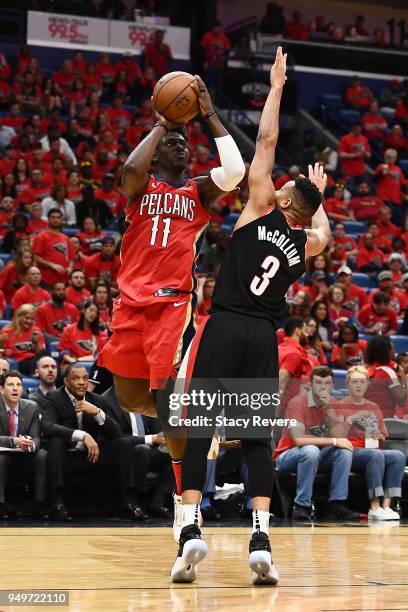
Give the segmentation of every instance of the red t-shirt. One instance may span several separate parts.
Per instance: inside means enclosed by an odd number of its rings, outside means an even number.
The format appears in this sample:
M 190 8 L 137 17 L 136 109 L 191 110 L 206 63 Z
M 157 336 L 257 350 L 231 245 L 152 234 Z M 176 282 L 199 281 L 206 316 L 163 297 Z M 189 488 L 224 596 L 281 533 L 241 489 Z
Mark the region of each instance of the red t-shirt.
M 213 160 L 208 159 L 205 163 L 200 163 L 197 161 L 193 161 L 191 167 L 191 176 L 195 177 L 207 175 L 210 170 L 218 166 L 217 162 Z
M 72 304 L 65 302 L 62 307 L 57 307 L 51 302 L 43 304 L 37 308 L 35 322 L 43 331 L 57 337 L 61 336 L 62 333 L 66 326 L 76 322 L 79 317 L 78 309 Z
M 384 253 L 380 249 L 376 248 L 369 250 L 365 248 L 360 246 L 356 261 L 356 266 L 358 271 L 363 267 L 371 264 L 375 264 L 381 267 L 383 262 L 384 257 Z
M 158 77 L 169 72 L 169 68 L 171 57 L 171 51 L 170 46 L 164 43 L 158 44 L 156 42 L 152 42 L 146 46 L 144 53 L 147 65 L 152 67 Z
M 388 166 L 387 174 L 383 174 L 382 171 L 384 164 L 379 164 L 374 171 L 374 176 L 377 177 L 376 186 L 376 193 L 379 198 L 385 201 L 389 201 L 395 204 L 401 204 L 401 186 L 407 184 L 408 182 L 405 178 L 399 166 L 392 164 L 387 164 Z
M 367 108 L 371 101 L 373 97 L 369 89 L 363 86 L 359 85 L 354 87 L 349 87 L 346 92 L 346 101 L 350 104 L 359 109 L 363 109 Z
M 74 259 L 75 252 L 71 242 L 68 237 L 61 232 L 55 233 L 48 230 L 44 230 L 35 236 L 33 240 L 33 253 L 47 260 L 62 266 L 67 270 L 70 261 Z M 68 278 L 66 271 L 61 274 L 49 268 L 39 264 L 43 281 L 49 285 L 53 285 L 57 282 L 62 282 L 67 283 Z
M 126 207 L 126 199 L 124 202 L 122 195 L 117 191 L 113 190 L 108 192 L 101 189 L 97 189 L 94 195 L 96 199 L 103 200 L 109 207 L 115 217 L 117 217 L 122 210 Z
M 383 202 L 380 198 L 370 195 L 362 197 L 356 197 L 351 199 L 349 203 L 349 208 L 353 211 L 355 219 L 360 221 L 377 221 L 378 216 L 378 212 L 383 204 Z
M 27 330 L 22 330 L 18 333 L 14 330 L 7 327 L 6 325 L 0 332 L 0 334 L 7 334 L 7 341 L 4 347 L 5 351 L 5 355 L 15 359 L 18 363 L 24 360 L 33 358 L 38 350 L 45 348 L 45 342 L 43 334 L 40 328 L 36 326 L 34 326 Z M 31 340 L 33 332 L 37 332 L 39 336 L 39 341 L 35 350 Z
M 103 259 L 101 253 L 96 253 L 87 258 L 85 265 L 86 277 L 90 279 L 95 279 L 98 281 L 104 281 L 111 285 L 116 283 L 119 270 L 121 265 L 119 256 L 115 255 L 113 259 L 107 260 Z
M 0 290 L 0 312 L 1 310 L 4 314 L 4 311 L 6 307 L 6 303 L 5 296 L 2 290 Z
M 338 151 L 346 153 L 355 153 L 359 151 L 364 151 L 371 152 L 370 146 L 366 137 L 362 135 L 356 136 L 352 134 L 347 134 L 340 139 Z M 354 158 L 350 159 L 341 159 L 341 169 L 344 174 L 351 177 L 363 175 L 365 172 L 365 163 L 364 158 Z
M 161 297 L 153 295 L 161 288 L 172 288 L 189 292 L 193 287 L 192 270 L 196 254 L 197 239 L 205 229 L 209 220 L 209 214 L 201 203 L 196 182 L 189 178 L 184 186 L 178 188 L 151 176 L 144 193 L 127 208 L 127 221 L 130 222 L 123 237 L 121 252 L 122 265 L 118 277 L 118 282 L 122 300 L 129 305 L 145 305 L 161 301 L 171 301 L 174 297 Z M 95 254 L 90 259 L 99 257 Z
M 358 248 L 357 244 L 352 236 L 347 236 L 347 235 L 343 237 L 337 237 L 335 238 L 337 245 L 341 246 L 344 251 L 349 252 L 347 251 L 357 250 Z
M 380 315 L 375 312 L 372 304 L 368 304 L 363 307 L 358 315 L 358 319 L 361 324 L 366 328 L 370 328 L 376 323 L 383 323 L 383 333 L 386 334 L 390 330 L 397 330 L 398 325 L 397 322 L 397 317 L 394 310 L 389 307 L 388 306 L 384 315 Z
M 286 387 L 284 395 L 281 404 L 284 408 L 290 400 L 299 393 L 300 387 L 309 375 L 312 368 L 306 350 L 297 342 L 289 337 L 285 337 L 279 347 L 279 369 L 286 369 L 289 373 L 291 378 Z
M 385 119 L 380 113 L 365 113 L 362 118 L 362 123 L 365 135 L 369 139 L 384 139 L 384 132 L 388 127 L 387 121 Z
M 90 234 L 83 232 L 78 232 L 76 235 L 79 240 L 80 240 L 82 253 L 86 256 L 92 255 L 96 252 L 99 252 L 101 248 L 101 239 L 107 235 L 103 232 L 98 232 Z
M 90 292 L 88 289 L 84 288 L 79 291 L 71 286 L 66 288 L 66 302 L 74 305 L 77 307 L 90 297 Z
M 392 294 L 388 294 L 391 299 L 389 306 L 398 316 L 403 309 L 400 302 L 400 292 L 395 288 L 392 290 Z M 371 292 L 369 296 L 369 303 L 372 304 L 374 303 L 374 297 L 381 289 L 377 289 Z
M 33 234 L 37 234 L 44 230 L 48 225 L 48 222 L 42 219 L 35 219 L 31 218 L 27 225 L 27 231 L 30 235 Z
M 6 299 L 9 303 L 16 292 L 21 286 L 21 283 L 17 275 L 17 271 L 14 262 L 8 263 L 0 273 L 0 288 L 4 293 Z M 26 271 L 22 276 L 22 280 L 25 281 Z
M 383 252 L 390 252 L 392 247 L 392 243 L 391 242 L 386 236 L 381 233 L 380 233 L 378 237 L 374 239 L 374 244 L 375 248 L 382 251 Z M 365 234 L 360 235 L 359 246 L 360 249 L 364 249 L 364 244 Z
M 40 306 L 41 304 L 46 303 L 51 299 L 49 292 L 39 286 L 36 291 L 32 291 L 26 283 L 25 285 L 16 291 L 12 300 L 12 307 L 14 311 L 24 304 L 31 304 L 36 307 Z
M 309 38 L 309 31 L 306 25 L 302 23 L 290 22 L 285 25 L 285 34 L 288 39 L 295 40 L 300 40 L 307 41 Z
M 368 296 L 366 292 L 363 288 L 353 284 L 348 285 L 348 291 L 346 299 L 342 306 L 356 313 L 364 306 L 368 303 Z
M 9 212 L 4 211 L 0 211 L 0 238 L 3 238 L 6 234 L 6 233 L 12 229 L 13 225 L 13 219 L 15 215 L 15 210 L 13 210 Z
M 322 409 L 316 406 L 310 393 L 297 396 L 290 400 L 285 411 L 285 419 L 292 419 L 298 423 L 304 425 L 305 431 L 304 436 L 319 437 L 330 437 L 330 433 L 325 426 L 327 415 L 326 409 Z M 291 428 L 285 427 L 278 445 L 272 456 L 276 460 L 280 454 L 295 446 L 293 438 L 291 434 Z M 332 399 L 330 403 L 334 406 L 336 405 L 336 400 Z
M 329 217 L 332 214 L 339 214 L 347 216 L 349 215 L 349 208 L 348 203 L 338 200 L 334 198 L 328 198 L 324 203 L 324 207 Z
M 384 423 L 383 415 L 378 405 L 375 403 L 366 399 L 362 404 L 354 404 L 348 396 L 339 401 L 335 406 L 336 419 L 340 422 L 345 422 L 348 417 L 351 417 L 360 411 L 369 412 L 374 427 L 375 427 L 386 437 L 388 437 L 388 432 Z M 352 444 L 354 448 L 365 448 L 365 424 L 363 420 L 360 422 L 356 420 L 350 428 L 347 437 Z
M 377 223 L 380 230 L 381 235 L 390 241 L 390 250 L 392 246 L 391 243 L 394 237 L 397 237 L 401 235 L 401 229 L 391 222 L 385 223 L 379 219 Z
M 368 399 L 377 403 L 380 407 L 384 418 L 392 418 L 396 412 L 396 405 L 389 390 L 400 385 L 395 369 L 396 365 L 393 361 L 389 363 L 384 365 L 378 364 L 373 364 L 368 367 L 368 371 L 370 379 L 370 384 L 366 395 Z
M 96 71 L 100 76 L 104 83 L 111 83 L 115 79 L 116 75 L 116 70 L 114 66 L 110 64 L 106 64 L 99 62 L 95 64 Z
M 210 31 L 203 35 L 201 41 L 201 45 L 205 50 L 205 62 L 214 67 L 223 67 L 225 60 L 225 53 L 232 47 L 228 38 L 223 32 L 216 34 Z
M 356 365 L 363 364 L 365 361 L 365 352 L 368 344 L 366 340 L 361 340 L 361 339 L 349 346 L 345 347 L 346 358 L 347 362 L 347 368 Z M 333 348 L 331 354 L 330 361 L 333 365 L 337 365 L 337 363 L 341 355 L 341 347 L 336 344 Z
M 58 347 L 59 351 L 67 354 L 75 358 L 85 357 L 91 354 L 94 358 L 100 351 L 106 342 L 106 333 L 105 331 L 95 336 L 90 329 L 79 330 L 76 323 L 74 323 L 67 326 L 62 333 Z

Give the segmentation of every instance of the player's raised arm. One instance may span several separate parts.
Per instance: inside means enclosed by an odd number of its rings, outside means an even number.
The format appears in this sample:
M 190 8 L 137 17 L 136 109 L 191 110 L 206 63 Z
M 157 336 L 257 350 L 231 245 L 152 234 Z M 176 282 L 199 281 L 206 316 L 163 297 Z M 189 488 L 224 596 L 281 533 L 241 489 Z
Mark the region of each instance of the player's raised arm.
M 328 218 L 322 203 L 316 212 L 313 216 L 311 222 L 311 229 L 305 229 L 308 236 L 306 247 L 306 257 L 320 254 L 327 245 L 330 237 L 330 226 Z M 316 185 L 323 196 L 326 185 L 327 177 L 322 166 L 316 163 L 315 166 L 309 165 L 309 180 Z
M 206 121 L 209 128 L 214 138 L 221 162 L 221 166 L 211 170 L 209 176 L 203 177 L 195 177 L 199 187 L 200 197 L 206 208 L 223 195 L 235 189 L 242 180 L 245 174 L 245 165 L 240 152 L 234 140 L 222 124 L 215 111 L 209 93 L 205 84 L 199 76 L 195 75 L 196 82 L 194 86 L 198 95 L 201 114 Z
M 122 182 L 127 196 L 130 200 L 142 193 L 148 182 L 149 178 L 149 171 L 153 157 L 159 143 L 167 132 L 172 129 L 179 128 L 179 124 L 169 122 L 158 114 L 158 121 L 148 135 L 143 139 L 129 156 L 124 165 Z
M 278 47 L 275 60 L 270 73 L 271 88 L 264 106 L 261 117 L 257 137 L 255 154 L 249 170 L 249 200 L 236 227 L 247 223 L 256 218 L 275 203 L 275 191 L 271 176 L 275 160 L 275 150 L 279 133 L 279 112 L 282 93 L 286 78 L 286 61 L 287 55 L 282 53 L 282 48 Z

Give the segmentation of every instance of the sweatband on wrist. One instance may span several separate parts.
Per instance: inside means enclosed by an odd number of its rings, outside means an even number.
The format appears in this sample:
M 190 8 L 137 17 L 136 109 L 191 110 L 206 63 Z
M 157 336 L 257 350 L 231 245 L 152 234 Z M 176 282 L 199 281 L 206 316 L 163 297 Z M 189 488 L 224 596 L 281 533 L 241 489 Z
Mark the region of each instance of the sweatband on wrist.
M 221 161 L 221 167 L 214 168 L 209 172 L 214 183 L 222 190 L 228 192 L 234 189 L 242 180 L 245 174 L 245 165 L 239 150 L 233 138 L 229 134 L 225 136 L 214 138 Z

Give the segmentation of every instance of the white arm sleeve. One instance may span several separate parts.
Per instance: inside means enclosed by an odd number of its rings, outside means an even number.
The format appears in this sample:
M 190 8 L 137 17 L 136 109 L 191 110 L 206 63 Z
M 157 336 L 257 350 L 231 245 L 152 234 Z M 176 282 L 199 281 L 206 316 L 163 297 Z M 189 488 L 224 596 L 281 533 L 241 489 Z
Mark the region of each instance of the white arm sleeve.
M 221 167 L 214 168 L 209 172 L 214 183 L 223 191 L 228 192 L 234 189 L 242 180 L 245 174 L 245 165 L 238 148 L 234 140 L 230 135 L 214 138 L 218 150 L 221 162 Z

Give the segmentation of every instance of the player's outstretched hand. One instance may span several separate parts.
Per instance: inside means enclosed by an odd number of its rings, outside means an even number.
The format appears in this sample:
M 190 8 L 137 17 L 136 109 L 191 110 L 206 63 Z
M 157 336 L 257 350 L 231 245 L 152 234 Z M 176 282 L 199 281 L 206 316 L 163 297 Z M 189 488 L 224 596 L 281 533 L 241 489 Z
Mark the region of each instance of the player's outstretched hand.
M 274 87 L 281 88 L 285 83 L 287 79 L 286 73 L 286 69 L 287 53 L 283 54 L 282 47 L 279 46 L 276 53 L 275 61 L 271 69 L 270 77 L 271 85 Z
M 204 82 L 199 75 L 195 75 L 195 81 L 191 85 L 197 94 L 200 108 L 201 114 L 204 117 L 213 111 L 213 104 L 210 95 L 206 86 Z
M 316 162 L 314 166 L 310 165 L 308 167 L 309 180 L 317 186 L 321 194 L 323 194 L 326 186 L 327 180 L 327 176 L 324 171 L 324 167 L 317 162 Z

